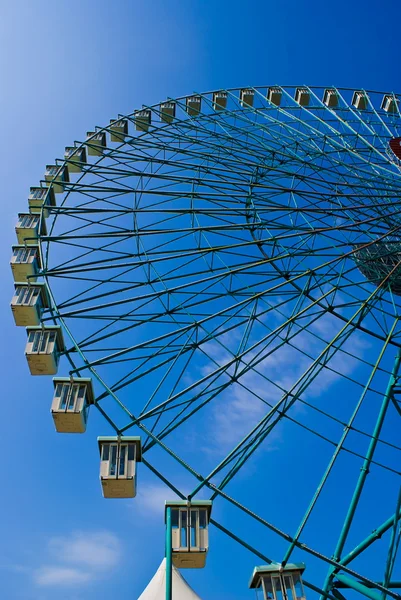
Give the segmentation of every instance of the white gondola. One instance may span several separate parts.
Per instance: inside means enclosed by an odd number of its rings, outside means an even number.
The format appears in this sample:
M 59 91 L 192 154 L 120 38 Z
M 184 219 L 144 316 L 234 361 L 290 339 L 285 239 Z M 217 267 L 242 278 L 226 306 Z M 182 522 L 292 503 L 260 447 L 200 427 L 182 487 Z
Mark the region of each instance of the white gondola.
M 49 214 L 48 208 L 56 205 L 54 192 L 53 188 L 43 187 L 30 187 L 30 193 L 28 199 L 29 211 L 33 214 L 40 214 L 43 206 L 43 215 L 46 219 Z
M 86 430 L 89 408 L 94 402 L 94 396 L 92 382 L 91 378 L 53 378 L 54 392 L 51 411 L 57 433 L 84 433 Z
M 78 148 L 72 147 L 66 147 L 65 150 L 64 157 L 68 164 L 69 172 L 74 173 L 80 173 L 83 167 L 87 162 L 86 149 L 83 147 Z
M 138 131 L 147 132 L 151 123 L 151 109 L 143 109 L 141 110 L 135 111 L 134 115 L 135 129 Z
M 110 138 L 112 142 L 123 142 L 128 134 L 128 119 L 119 119 L 115 120 L 111 119 L 109 128 L 110 132 Z
M 201 501 L 193 501 L 189 504 L 185 501 L 166 501 L 164 509 L 171 508 L 172 541 L 172 563 L 178 568 L 204 568 L 206 561 L 206 557 L 209 546 L 209 537 L 208 532 L 212 502 L 203 500 Z
M 172 101 L 167 101 L 160 104 L 160 118 L 162 122 L 170 123 L 174 121 L 176 110 L 176 103 Z
M 254 102 L 254 90 L 250 88 L 246 88 L 248 89 L 241 89 L 240 92 L 240 103 L 243 107 L 247 107 L 248 106 L 252 107 Z
M 366 110 L 368 106 L 368 99 L 367 94 L 363 91 L 355 91 L 353 95 L 352 101 L 352 105 L 359 110 Z
M 46 284 L 40 283 L 29 284 L 18 282 L 15 285 L 15 292 L 11 302 L 11 307 L 16 326 L 34 326 L 40 324 L 41 316 L 44 309 L 49 308 L 49 299 Z
M 338 106 L 339 97 L 338 96 L 337 90 L 332 88 L 329 88 L 324 90 L 323 102 L 326 106 L 330 108 L 334 108 Z
M 87 138 L 85 143 L 87 147 L 88 154 L 92 156 L 101 156 L 106 148 L 106 136 L 105 132 L 87 132 Z
M 141 461 L 141 442 L 140 437 L 131 437 L 98 437 L 98 442 L 101 460 L 100 467 L 100 477 L 102 488 L 104 498 L 133 498 L 136 494 L 136 463 Z
M 65 190 L 65 183 L 69 183 L 69 176 L 68 169 L 65 165 L 61 166 L 55 165 L 46 165 L 45 178 L 46 182 L 51 183 L 55 193 L 63 193 Z
M 32 375 L 55 375 L 57 372 L 60 355 L 64 349 L 64 343 L 61 328 L 58 326 L 35 326 L 26 328 L 28 339 L 25 352 L 29 368 Z
M 282 91 L 281 88 L 276 87 L 272 87 L 268 89 L 267 98 L 271 103 L 277 106 L 280 106 L 281 102 L 282 95 Z
M 34 282 L 41 267 L 39 249 L 38 245 L 28 244 L 26 245 L 18 245 L 12 246 L 13 253 L 10 262 L 14 280 L 14 282 Z
M 398 109 L 399 99 L 397 98 L 392 94 L 385 94 L 382 101 L 381 108 L 382 109 L 386 112 L 391 114 L 396 113 Z
M 274 564 L 261 566 L 254 569 L 253 574 L 249 583 L 249 587 L 256 590 L 257 598 L 261 600 L 283 600 L 284 597 L 287 600 L 305 600 L 305 595 L 302 580 L 302 574 L 305 569 L 304 563 L 291 564 L 289 563 L 283 567 L 278 564 Z
M 197 95 L 193 95 L 186 98 L 186 110 L 189 116 L 195 116 L 199 114 L 201 110 L 201 96 Z
M 310 93 L 308 89 L 300 87 L 296 89 L 295 96 L 295 101 L 301 106 L 305 107 L 309 105 L 310 99 Z
M 222 110 L 226 109 L 228 96 L 227 92 L 223 91 L 218 91 L 213 93 L 213 109 L 216 110 Z
M 18 216 L 18 220 L 15 228 L 17 239 L 19 244 L 30 243 L 34 243 L 38 239 L 39 235 L 46 235 L 47 233 L 46 224 L 44 219 L 41 220 L 39 214 L 21 213 Z

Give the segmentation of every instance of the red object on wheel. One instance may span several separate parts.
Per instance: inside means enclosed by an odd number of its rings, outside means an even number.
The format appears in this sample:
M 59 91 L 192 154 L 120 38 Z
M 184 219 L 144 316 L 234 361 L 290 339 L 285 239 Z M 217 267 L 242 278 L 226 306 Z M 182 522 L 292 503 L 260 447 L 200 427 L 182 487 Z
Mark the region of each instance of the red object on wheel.
M 401 159 L 401 137 L 397 137 L 390 140 L 389 145 L 394 154 L 398 157 L 397 158 Z

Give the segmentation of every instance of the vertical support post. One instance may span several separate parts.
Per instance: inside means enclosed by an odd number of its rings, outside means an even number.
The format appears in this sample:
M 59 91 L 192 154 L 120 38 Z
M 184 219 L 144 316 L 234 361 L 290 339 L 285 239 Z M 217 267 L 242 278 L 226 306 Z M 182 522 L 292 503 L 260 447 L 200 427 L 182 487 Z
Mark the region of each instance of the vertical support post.
M 352 579 L 349 577 L 342 574 L 337 574 L 337 579 L 346 585 L 346 587 L 350 588 L 362 594 L 366 597 L 372 600 L 380 600 L 381 597 L 378 591 L 369 588 L 362 584 L 362 583 Z
M 387 558 L 384 576 L 383 581 L 383 586 L 387 588 L 389 585 L 394 565 L 395 560 L 397 553 L 397 536 L 398 522 L 397 517 L 399 513 L 401 505 L 401 486 L 400 488 L 397 501 L 396 509 L 390 542 Z M 384 593 L 381 597 L 385 600 L 386 596 Z
M 165 550 L 166 558 L 166 600 L 172 600 L 172 526 L 171 511 L 171 507 L 167 507 L 166 512 L 166 546 Z
M 382 402 L 377 419 L 366 454 L 348 510 L 338 542 L 333 557 L 335 561 L 340 561 L 342 552 L 350 529 L 369 470 L 370 465 L 374 455 L 382 427 L 398 376 L 398 374 L 401 364 L 401 350 L 399 350 L 396 356 L 393 367 Z M 324 592 L 330 592 L 332 588 L 332 584 L 334 577 L 340 578 L 334 567 L 330 567 L 323 588 Z

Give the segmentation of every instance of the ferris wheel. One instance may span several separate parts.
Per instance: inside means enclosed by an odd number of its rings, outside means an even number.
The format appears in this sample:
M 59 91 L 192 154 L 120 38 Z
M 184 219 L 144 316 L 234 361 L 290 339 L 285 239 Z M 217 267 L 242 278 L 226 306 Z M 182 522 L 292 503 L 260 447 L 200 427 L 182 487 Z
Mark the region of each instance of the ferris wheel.
M 32 375 L 55 375 L 52 414 L 58 432 L 85 432 L 89 408 L 104 415 L 106 437 L 98 437 L 104 497 L 135 497 L 137 470 L 149 468 L 182 500 L 165 503 L 170 558 L 177 567 L 203 567 L 215 527 L 267 564 L 254 570 L 250 585 L 263 598 L 294 600 L 305 595 L 339 600 L 355 593 L 372 598 L 398 597 L 401 502 L 401 407 L 398 401 L 401 349 L 401 121 L 397 94 L 371 91 L 300 86 L 270 86 L 199 93 L 140 108 L 88 133 L 85 141 L 67 147 L 63 158 L 46 167 L 45 179 L 29 193 L 29 211 L 19 214 L 11 263 L 15 284 L 12 308 L 16 324 L 27 327 L 26 355 Z M 174 475 L 176 463 L 188 473 L 194 483 L 190 493 L 181 490 Z M 237 515 L 261 529 L 251 540 L 237 530 Z M 212 502 L 229 506 L 230 520 L 224 525 L 212 517 Z M 249 478 L 243 476 L 251 462 L 254 468 Z

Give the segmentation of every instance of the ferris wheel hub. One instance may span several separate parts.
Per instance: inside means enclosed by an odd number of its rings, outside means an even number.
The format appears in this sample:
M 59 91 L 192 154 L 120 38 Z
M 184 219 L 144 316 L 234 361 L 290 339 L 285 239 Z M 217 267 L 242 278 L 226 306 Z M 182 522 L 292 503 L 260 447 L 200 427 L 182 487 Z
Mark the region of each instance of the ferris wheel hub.
M 366 278 L 371 283 L 376 286 L 381 285 L 385 281 L 388 288 L 396 295 L 401 296 L 401 241 L 384 240 L 380 240 L 367 245 L 363 245 L 356 248 L 353 256 L 360 271 Z

